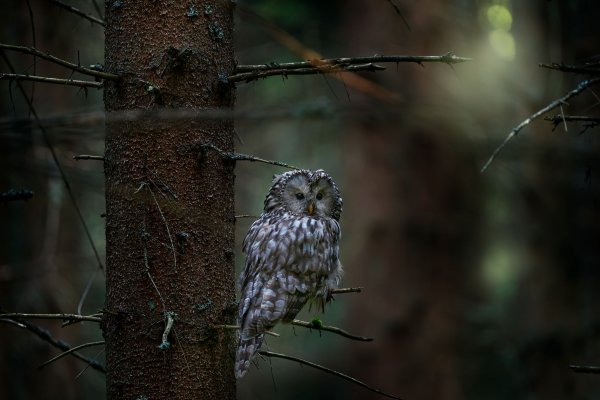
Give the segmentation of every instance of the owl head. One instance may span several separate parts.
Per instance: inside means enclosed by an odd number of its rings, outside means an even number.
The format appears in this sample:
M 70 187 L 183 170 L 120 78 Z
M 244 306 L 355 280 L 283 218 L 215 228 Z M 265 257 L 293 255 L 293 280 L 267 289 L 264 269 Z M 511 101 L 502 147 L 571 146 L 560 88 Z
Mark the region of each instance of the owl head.
M 339 191 L 333 179 L 323 170 L 312 171 L 308 170 L 294 170 L 275 176 L 271 188 L 265 199 L 264 212 L 283 211 L 298 215 L 332 218 L 339 221 L 342 209 L 342 199 Z

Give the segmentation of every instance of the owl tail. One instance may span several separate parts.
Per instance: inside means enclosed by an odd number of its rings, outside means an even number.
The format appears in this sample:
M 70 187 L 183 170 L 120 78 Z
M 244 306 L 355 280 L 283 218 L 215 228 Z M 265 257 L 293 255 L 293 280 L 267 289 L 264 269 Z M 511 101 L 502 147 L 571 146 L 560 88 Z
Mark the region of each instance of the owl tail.
M 250 366 L 250 363 L 254 355 L 258 350 L 263 342 L 264 334 L 259 334 L 259 335 L 252 337 L 248 339 L 244 339 L 240 338 L 239 341 L 236 355 L 235 370 L 234 369 L 236 378 L 242 378 Z

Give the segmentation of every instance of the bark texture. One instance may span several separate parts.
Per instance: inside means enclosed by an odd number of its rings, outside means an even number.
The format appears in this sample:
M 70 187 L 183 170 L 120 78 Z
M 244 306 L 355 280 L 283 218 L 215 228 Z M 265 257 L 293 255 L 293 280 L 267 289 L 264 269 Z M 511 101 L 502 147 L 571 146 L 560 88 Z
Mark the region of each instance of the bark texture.
M 106 1 L 106 70 L 123 76 L 120 81 L 106 83 L 105 102 L 107 114 L 105 163 L 106 187 L 107 295 L 103 330 L 106 341 L 108 399 L 227 399 L 235 397 L 235 380 L 233 374 L 232 335 L 213 329 L 213 325 L 231 323 L 235 312 L 233 252 L 234 241 L 233 166 L 214 152 L 198 157 L 200 144 L 210 143 L 226 151 L 233 151 L 233 120 L 171 119 L 157 118 L 161 110 L 174 108 L 186 110 L 232 109 L 235 92 L 225 79 L 234 69 L 232 35 L 233 25 L 233 2 L 219 0 L 196 3 L 162 0 L 150 1 Z M 148 117 L 134 120 L 124 118 L 128 110 L 149 110 Z M 174 318 L 173 326 L 163 342 L 167 321 L 166 314 Z

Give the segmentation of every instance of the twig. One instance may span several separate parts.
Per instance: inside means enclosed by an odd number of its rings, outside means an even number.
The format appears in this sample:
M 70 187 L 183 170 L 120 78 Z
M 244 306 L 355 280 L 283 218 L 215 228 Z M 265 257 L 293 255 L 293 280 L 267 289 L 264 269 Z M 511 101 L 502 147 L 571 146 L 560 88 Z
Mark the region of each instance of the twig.
M 81 73 L 86 75 L 108 80 L 117 80 L 121 78 L 117 75 L 84 67 L 59 58 L 41 51 L 33 47 L 20 46 L 0 43 L 0 49 L 14 51 L 33 55 L 54 63 Z
M 548 64 L 540 63 L 539 67 L 567 72 L 583 74 L 600 74 L 600 68 L 596 65 L 569 65 L 561 63 L 554 63 Z
M 104 267 L 97 248 L 94 242 L 89 229 L 86 223 L 81 210 L 78 204 L 65 173 L 59 161 L 55 150 L 51 142 L 47 131 L 42 123 L 38 114 L 32 102 L 29 98 L 23 86 L 20 81 L 16 81 L 16 84 L 24 98 L 28 106 L 31 113 L 34 117 L 36 123 L 42 134 L 43 139 L 46 145 L 49 150 L 54 163 L 65 185 L 67 192 L 91 247 L 100 270 L 104 271 Z M 12 74 L 16 73 L 10 60 L 6 55 L 1 44 L 0 45 L 0 54 L 9 68 Z
M 288 355 L 264 350 L 259 350 L 258 353 L 264 356 L 274 358 L 280 358 L 288 360 L 297 362 L 339 377 L 343 379 L 365 388 L 370 391 L 381 395 L 390 398 L 394 399 L 401 400 L 401 398 L 393 395 L 388 394 L 378 389 L 372 387 L 366 384 L 365 383 L 345 374 L 320 365 L 303 359 Z
M 583 373 L 600 374 L 600 367 L 596 366 L 587 366 L 573 365 L 569 365 L 569 368 L 575 372 L 579 373 Z
M 72 157 L 75 160 L 92 160 L 103 161 L 105 160 L 104 156 L 88 155 L 76 155 Z
M 49 331 L 27 321 L 21 320 L 16 320 L 0 318 L 1 321 L 12 323 L 19 327 L 27 330 L 33 333 L 41 339 L 54 346 L 64 351 L 71 349 L 70 345 L 62 340 L 55 339 L 49 332 Z M 85 356 L 77 352 L 72 352 L 71 355 L 87 363 L 90 367 L 106 374 L 106 370 L 104 366 L 96 361 Z
M 3 203 L 11 201 L 24 200 L 28 200 L 33 197 L 34 193 L 33 191 L 26 189 L 11 189 L 6 192 L 0 193 L 0 203 Z
M 580 133 L 584 133 L 587 129 L 596 127 L 596 126 L 600 125 L 600 118 L 596 117 L 592 117 L 573 115 L 565 115 L 559 114 L 552 117 L 547 117 L 543 119 L 546 121 L 551 121 L 554 125 L 553 130 L 562 122 L 566 123 L 569 122 L 590 122 L 583 125 L 583 129 Z
M 50 319 L 48 320 L 56 319 L 66 321 L 76 321 L 78 322 L 82 321 L 101 322 L 101 318 L 95 315 L 90 315 L 68 314 L 64 313 L 54 314 L 32 313 L 10 313 L 0 312 L 0 318 L 21 319 Z
M 200 149 L 201 153 L 200 158 L 202 162 L 206 156 L 206 150 L 211 149 L 217 152 L 224 158 L 228 160 L 235 161 L 244 161 L 259 162 L 273 165 L 280 166 L 291 169 L 300 169 L 296 167 L 286 163 L 276 161 L 268 160 L 245 154 L 232 152 L 226 152 L 220 149 L 214 145 L 209 143 L 200 145 Z
M 387 0 L 390 5 L 394 8 L 396 12 L 401 18 L 405 24 L 408 30 L 411 31 L 411 29 L 406 19 L 400 9 L 399 6 L 396 5 L 393 0 Z
M 426 62 L 440 62 L 450 65 L 470 61 L 471 58 L 459 57 L 450 52 L 441 56 L 436 56 L 378 55 L 367 57 L 355 57 L 337 58 L 285 63 L 276 63 L 253 65 L 238 65 L 235 70 L 236 73 L 228 78 L 229 82 L 248 81 L 275 75 L 310 74 L 329 73 L 343 71 L 368 70 L 373 71 L 386 69 L 374 63 L 394 63 L 407 62 L 416 63 L 421 65 Z
M 86 19 L 94 23 L 98 24 L 102 26 L 105 26 L 105 22 L 103 20 L 86 13 L 70 5 L 64 3 L 58 0 L 48 0 L 51 2 L 64 9 L 68 10 L 68 11 Z
M 91 342 L 87 343 L 77 346 L 71 348 L 58 355 L 57 356 L 52 358 L 38 366 L 38 370 L 43 368 L 47 365 L 67 355 L 77 351 L 78 350 L 88 347 L 96 346 L 105 344 L 105 341 L 98 341 L 94 342 Z
M 348 288 L 344 288 L 334 289 L 330 290 L 330 294 L 337 294 L 356 293 L 361 293 L 363 288 L 364 287 L 352 287 Z
M 243 81 L 247 82 L 271 76 L 281 75 L 285 77 L 292 75 L 303 75 L 326 74 L 340 72 L 347 72 L 368 71 L 372 72 L 376 71 L 385 70 L 385 67 L 371 63 L 366 64 L 346 65 L 329 65 L 287 69 L 288 68 L 278 68 L 274 67 L 270 69 L 241 73 L 233 75 L 228 78 L 229 82 L 236 82 Z
M 333 326 L 323 325 L 319 323 L 309 322 L 295 319 L 290 323 L 293 325 L 321 331 L 325 331 L 337 334 L 350 339 L 360 341 L 364 341 L 369 342 L 374 340 L 373 338 L 363 337 L 351 334 L 339 328 Z
M 158 346 L 161 350 L 165 350 L 169 348 L 170 348 L 171 344 L 168 340 L 168 337 L 173 327 L 174 319 L 174 317 L 177 315 L 173 312 L 165 312 L 165 316 L 166 322 L 165 328 L 163 332 L 161 344 Z
M 43 82 L 44 83 L 65 85 L 81 87 L 87 88 L 88 87 L 97 88 L 99 89 L 103 87 L 103 83 L 101 82 L 78 80 L 38 76 L 33 75 L 15 74 L 0 73 L 0 80 L 11 80 Z
M 580 82 L 578 86 L 560 98 L 553 101 L 549 104 L 531 115 L 511 131 L 505 139 L 493 152 L 480 171 L 482 173 L 489 167 L 495 158 L 511 139 L 515 136 L 526 126 L 539 117 L 564 103 L 571 98 L 578 95 L 590 87 L 600 82 L 600 78 L 595 78 L 593 79 L 587 80 Z
M 215 325 L 212 327 L 216 329 L 229 330 L 239 330 L 240 328 L 240 326 L 236 325 Z M 276 337 L 280 337 L 280 334 L 277 333 L 272 331 L 265 331 L 264 334 L 270 335 Z

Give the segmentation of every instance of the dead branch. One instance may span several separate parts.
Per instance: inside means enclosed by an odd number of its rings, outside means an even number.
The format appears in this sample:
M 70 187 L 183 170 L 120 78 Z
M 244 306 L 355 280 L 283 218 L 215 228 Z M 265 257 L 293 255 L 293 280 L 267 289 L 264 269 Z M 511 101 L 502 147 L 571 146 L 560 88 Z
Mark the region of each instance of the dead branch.
M 505 139 L 493 152 L 480 171 L 482 174 L 489 167 L 495 158 L 511 139 L 517 135 L 525 126 L 529 125 L 532 121 L 537 119 L 544 114 L 562 105 L 569 99 L 578 95 L 587 89 L 600 82 L 600 78 L 596 78 L 580 82 L 577 87 L 558 99 L 554 100 L 546 106 L 532 114 L 512 130 Z
M 0 50 L 8 50 L 36 56 L 56 64 L 80 73 L 102 79 L 111 80 L 117 80 L 121 77 L 117 75 L 84 67 L 59 58 L 39 50 L 33 47 L 19 46 L 2 43 L 0 43 Z
M 374 340 L 373 338 L 363 337 L 351 334 L 339 328 L 333 326 L 323 325 L 321 323 L 313 321 L 314 322 L 309 322 L 295 319 L 290 323 L 293 325 L 302 327 L 310 329 L 315 329 L 321 331 L 325 331 L 337 334 L 339 335 L 353 340 L 370 342 Z
M 459 57 L 451 53 L 440 56 L 417 56 L 395 55 L 387 56 L 381 55 L 377 55 L 369 57 L 350 57 L 342 58 L 322 59 L 299 62 L 281 63 L 274 63 L 254 65 L 238 65 L 235 70 L 236 73 L 227 79 L 231 82 L 245 81 L 246 82 L 270 76 L 279 75 L 285 76 L 289 75 L 333 73 L 347 71 L 359 71 L 363 70 L 372 71 L 384 70 L 385 68 L 375 63 L 396 63 L 405 62 L 416 63 L 422 65 L 427 62 L 440 62 L 450 65 L 470 61 L 470 58 Z
M 560 124 L 566 122 L 586 122 L 583 125 L 583 130 L 579 132 L 582 133 L 588 129 L 600 125 L 600 117 L 579 116 L 563 115 L 559 114 L 551 117 L 545 117 L 544 120 L 549 121 L 553 123 L 553 131 Z
M 49 331 L 36 325 L 24 320 L 14 319 L 7 318 L 0 316 L 0 322 L 4 322 L 11 323 L 23 329 L 30 331 L 44 341 L 61 350 L 66 351 L 71 349 L 70 345 L 62 340 L 55 339 L 49 332 Z M 90 367 L 106 374 L 106 370 L 104 366 L 96 361 L 85 356 L 77 352 L 71 352 L 69 354 L 87 363 Z
M 583 373 L 600 374 L 600 367 L 596 366 L 587 366 L 573 365 L 569 365 L 569 368 L 575 372 L 579 373 Z
M 73 206 L 91 247 L 100 270 L 104 272 L 104 267 L 97 248 L 94 242 L 89 229 L 81 211 L 66 175 L 60 163 L 56 152 L 49 138 L 48 132 L 42 123 L 38 114 L 31 100 L 28 96 L 23 86 L 20 81 L 16 81 L 16 85 L 27 103 L 30 113 L 34 118 L 41 133 L 46 146 L 50 152 L 53 161 L 61 177 Z M 0 43 L 0 57 L 1 55 L 12 74 L 16 73 L 13 66 Z
M 0 312 L 0 318 L 19 319 L 17 320 L 26 319 L 34 319 L 59 320 L 73 322 L 89 321 L 92 322 L 101 322 L 101 317 L 98 316 L 98 314 L 88 315 L 71 314 L 61 313 L 54 314 L 48 313 L 49 314 L 39 313 L 12 313 Z
M 104 156 L 88 155 L 76 155 L 72 157 L 75 160 L 90 160 L 103 161 L 105 160 Z
M 23 81 L 30 81 L 64 85 L 74 86 L 87 88 L 88 87 L 100 89 L 104 86 L 101 82 L 69 79 L 65 79 L 49 77 L 30 75 L 16 74 L 0 73 L 0 80 Z
M 372 387 L 350 376 L 323 366 L 303 359 L 288 355 L 264 350 L 259 350 L 258 353 L 264 356 L 272 358 L 280 358 L 300 363 L 336 376 L 353 383 L 366 389 L 370 391 L 381 395 L 390 398 L 394 399 L 401 400 L 401 398 L 393 395 L 388 394 L 378 389 Z
M 241 326 L 237 325 L 214 325 L 213 327 L 214 329 L 229 330 L 239 330 Z M 265 331 L 264 334 L 265 334 L 276 337 L 280 337 L 280 334 L 277 333 L 272 331 Z
M 207 150 L 210 149 L 215 151 L 220 154 L 222 158 L 232 161 L 245 161 L 258 162 L 284 167 L 290 169 L 300 169 L 296 167 L 286 163 L 276 161 L 268 160 L 245 154 L 232 152 L 226 152 L 222 150 L 210 143 L 200 145 L 200 162 L 202 162 L 206 157 Z
M 356 293 L 361 293 L 363 288 L 364 287 L 352 287 L 348 288 L 342 288 L 329 290 L 331 295 L 336 294 Z
M 11 189 L 5 192 L 0 193 L 0 203 L 6 203 L 4 202 L 23 200 L 28 200 L 33 197 L 34 193 L 33 191 L 25 189 Z
M 92 22 L 100 25 L 104 27 L 105 26 L 105 22 L 101 19 L 93 16 L 82 11 L 68 4 L 66 4 L 58 0 L 49 0 L 49 1 L 58 6 L 70 12 L 86 19 Z
M 540 63 L 539 67 L 566 72 L 582 74 L 600 74 L 600 67 L 596 64 L 573 65 L 569 65 L 562 63 L 554 63 L 548 64 Z
M 54 357 L 38 366 L 38 369 L 41 369 L 53 362 L 65 356 L 75 352 L 78 350 L 88 347 L 96 346 L 100 345 L 104 345 L 106 343 L 103 341 L 97 341 L 95 342 L 91 342 L 87 343 L 77 346 L 73 347 Z

